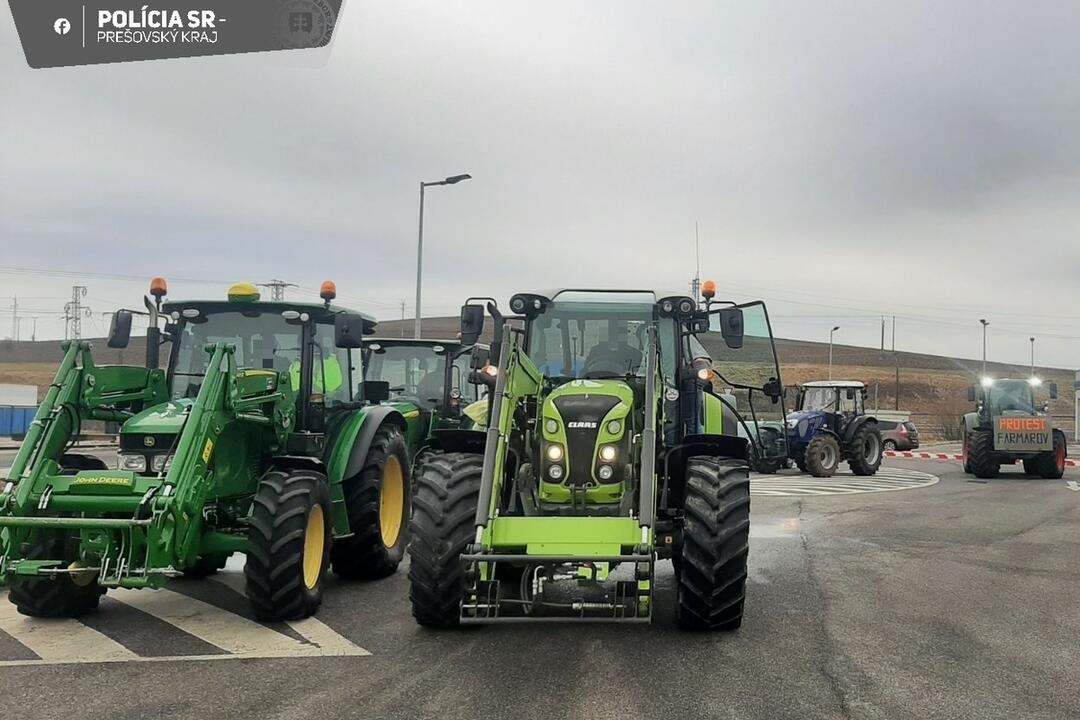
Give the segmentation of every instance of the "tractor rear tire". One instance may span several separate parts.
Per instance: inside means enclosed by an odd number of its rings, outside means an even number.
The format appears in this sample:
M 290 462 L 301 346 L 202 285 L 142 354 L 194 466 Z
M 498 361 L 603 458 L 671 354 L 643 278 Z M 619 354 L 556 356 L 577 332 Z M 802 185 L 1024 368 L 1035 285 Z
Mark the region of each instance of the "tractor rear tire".
M 96 609 L 106 590 L 98 584 L 96 576 L 87 581 L 73 579 L 80 576 L 62 575 L 54 577 L 41 577 L 18 579 L 13 582 L 9 595 L 10 601 L 15 604 L 18 612 L 26 616 L 53 618 L 60 617 L 78 617 Z M 42 531 L 37 541 L 25 556 L 28 560 L 62 559 L 68 560 L 75 556 L 65 534 L 54 531 Z M 77 543 L 77 539 L 72 537 L 72 543 Z
M 246 592 L 256 617 L 263 620 L 299 620 L 313 615 L 321 603 L 331 543 L 330 497 L 325 475 L 308 469 L 274 469 L 267 470 L 261 479 L 253 502 L 249 526 L 247 561 L 245 566 Z
M 878 470 L 883 460 L 881 434 L 876 423 L 866 421 L 858 428 L 847 445 L 846 452 L 848 464 L 853 473 L 858 476 L 873 476 Z
M 461 601 L 465 590 L 464 570 L 460 556 L 474 539 L 476 510 L 479 499 L 484 456 L 472 453 L 448 453 L 431 458 L 424 466 L 417 480 L 417 492 L 411 524 L 412 542 L 409 548 L 411 561 L 409 569 L 410 595 L 413 614 L 418 624 L 432 628 L 447 628 L 459 625 Z
M 335 574 L 346 580 L 375 580 L 394 574 L 403 558 L 408 544 L 408 526 L 412 491 L 407 446 L 401 430 L 393 424 L 383 424 L 375 434 L 362 470 L 344 482 L 344 495 L 352 536 L 336 542 L 331 553 L 332 568 Z
M 993 433 L 985 430 L 974 430 L 969 436 L 969 445 L 968 462 L 975 477 L 981 479 L 992 479 L 998 477 L 1000 471 L 1001 461 L 996 455 L 993 448 Z
M 735 630 L 741 626 L 745 599 L 750 523 L 750 490 L 749 469 L 742 460 L 696 456 L 687 460 L 683 536 L 677 584 L 677 621 L 680 628 L 688 630 Z
M 840 447 L 835 437 L 828 435 L 818 435 L 811 440 L 806 449 L 804 462 L 809 473 L 816 478 L 828 478 L 834 474 L 839 464 L 841 455 Z
M 1031 458 L 1027 459 L 1023 459 L 1022 463 L 1025 475 L 1032 476 L 1037 476 L 1041 474 L 1038 458 Z
M 1035 460 L 1038 474 L 1045 479 L 1059 479 L 1063 477 L 1066 463 L 1066 445 L 1064 435 L 1055 431 L 1053 435 L 1053 450 L 1048 453 L 1042 453 Z

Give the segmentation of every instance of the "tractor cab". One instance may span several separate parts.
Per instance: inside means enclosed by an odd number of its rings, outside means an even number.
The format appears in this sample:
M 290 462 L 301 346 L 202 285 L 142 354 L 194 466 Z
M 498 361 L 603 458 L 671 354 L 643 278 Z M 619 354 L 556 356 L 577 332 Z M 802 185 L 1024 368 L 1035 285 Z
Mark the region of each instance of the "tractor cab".
M 364 341 L 362 353 L 365 376 L 368 380 L 387 383 L 390 400 L 414 403 L 424 416 L 430 416 L 432 429 L 455 427 L 460 424 L 463 408 L 480 399 L 477 385 L 469 382 L 472 347 L 455 340 L 388 338 L 372 338 Z

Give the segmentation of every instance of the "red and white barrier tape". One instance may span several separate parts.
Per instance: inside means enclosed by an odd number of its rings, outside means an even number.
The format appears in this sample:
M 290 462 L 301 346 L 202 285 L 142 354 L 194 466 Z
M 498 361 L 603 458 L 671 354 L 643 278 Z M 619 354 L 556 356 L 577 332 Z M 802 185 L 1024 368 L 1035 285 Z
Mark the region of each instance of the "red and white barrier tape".
M 884 457 L 892 457 L 908 459 L 924 459 L 944 461 L 964 461 L 964 454 L 941 453 L 913 452 L 909 451 L 883 451 Z M 1066 467 L 1079 467 L 1078 462 L 1067 458 L 1066 463 Z

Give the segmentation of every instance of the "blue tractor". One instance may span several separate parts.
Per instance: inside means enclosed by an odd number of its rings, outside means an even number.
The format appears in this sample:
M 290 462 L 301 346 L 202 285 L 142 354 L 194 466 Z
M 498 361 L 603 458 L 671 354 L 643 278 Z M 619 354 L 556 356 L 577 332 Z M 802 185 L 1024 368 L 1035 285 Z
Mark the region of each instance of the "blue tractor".
M 865 412 L 866 386 L 860 381 L 810 381 L 799 387 L 796 410 L 787 416 L 787 441 L 789 454 L 801 470 L 817 477 L 830 477 L 835 473 L 840 462 L 847 461 L 854 475 L 866 476 L 875 475 L 881 463 L 883 443 L 876 419 Z

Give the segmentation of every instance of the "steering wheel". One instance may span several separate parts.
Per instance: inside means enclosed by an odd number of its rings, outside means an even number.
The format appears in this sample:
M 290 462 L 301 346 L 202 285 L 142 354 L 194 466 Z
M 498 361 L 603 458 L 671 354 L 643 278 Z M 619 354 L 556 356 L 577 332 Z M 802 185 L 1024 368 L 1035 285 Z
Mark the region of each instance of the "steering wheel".
M 582 377 L 586 379 L 594 378 L 598 376 L 604 377 L 608 377 L 612 375 L 621 376 L 625 375 L 630 371 L 625 365 L 613 360 L 605 359 L 593 360 L 583 371 Z

